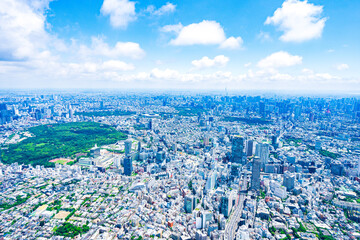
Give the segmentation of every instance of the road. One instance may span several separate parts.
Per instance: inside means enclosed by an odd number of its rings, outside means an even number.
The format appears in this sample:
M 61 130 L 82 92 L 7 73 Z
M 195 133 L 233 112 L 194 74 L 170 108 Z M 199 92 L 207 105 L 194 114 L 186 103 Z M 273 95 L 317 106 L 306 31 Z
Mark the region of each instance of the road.
M 243 189 L 244 191 L 247 187 L 247 176 L 244 176 L 243 181 L 241 181 L 242 185 L 239 186 L 239 200 L 238 204 L 230 217 L 229 223 L 226 226 L 225 231 L 224 240 L 233 240 L 235 236 L 236 230 L 237 230 L 239 221 L 240 221 L 241 215 L 243 208 L 245 196 L 245 193 L 242 192 Z

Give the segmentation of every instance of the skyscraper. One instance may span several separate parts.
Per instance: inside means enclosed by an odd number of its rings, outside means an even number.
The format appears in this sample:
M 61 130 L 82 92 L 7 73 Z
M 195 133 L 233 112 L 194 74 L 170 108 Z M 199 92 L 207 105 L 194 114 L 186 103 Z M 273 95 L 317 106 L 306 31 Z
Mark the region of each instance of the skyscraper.
M 261 165 L 260 168 L 264 170 L 265 169 L 265 165 L 268 163 L 269 157 L 269 144 L 267 143 L 261 143 L 256 145 L 256 157 L 257 155 L 260 159 Z
M 253 155 L 254 141 L 252 140 L 248 140 L 247 143 L 246 154 L 247 156 L 251 156 Z
M 251 189 L 255 191 L 259 191 L 260 189 L 260 164 L 261 166 L 260 158 L 258 157 L 254 157 L 252 167 L 252 172 L 251 185 Z
M 232 142 L 232 162 L 238 163 L 242 163 L 243 152 L 244 144 L 244 140 L 242 136 L 237 135 L 233 137 Z
M 295 185 L 295 174 L 292 173 L 288 171 L 286 171 L 283 176 L 283 186 L 285 186 L 287 190 L 288 191 L 292 191 L 290 190 L 294 189 Z
M 125 155 L 124 162 L 124 175 L 131 176 L 131 175 L 133 171 L 132 161 L 131 157 L 127 155 L 126 157 Z
M 205 187 L 206 190 L 211 190 L 215 188 L 216 176 L 216 172 L 213 172 L 213 171 L 209 173 Z
M 150 119 L 148 123 L 148 129 L 151 130 L 152 130 L 153 126 L 152 119 Z
M 132 146 L 132 141 L 129 139 L 128 138 L 125 142 L 125 154 L 126 156 L 130 155 Z
M 184 201 L 184 209 L 186 213 L 191 213 L 193 211 L 194 207 L 193 208 L 195 199 L 193 196 L 186 195 L 188 196 L 185 196 Z
M 230 216 L 230 213 L 233 206 L 237 205 L 237 196 L 236 191 L 230 191 L 232 192 L 227 192 L 226 195 L 221 197 L 220 204 L 220 211 L 226 218 Z

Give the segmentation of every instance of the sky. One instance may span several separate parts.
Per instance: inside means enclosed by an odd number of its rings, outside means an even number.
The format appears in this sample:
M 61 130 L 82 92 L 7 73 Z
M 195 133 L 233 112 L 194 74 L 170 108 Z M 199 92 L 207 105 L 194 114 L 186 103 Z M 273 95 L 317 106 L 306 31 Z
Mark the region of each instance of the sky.
M 310 0 L 306 1 L 296 0 L 197 0 L 150 1 L 108 0 L 0 0 L 0 89 L 47 88 L 142 89 L 258 90 L 273 91 L 306 91 L 360 93 L 360 0 Z

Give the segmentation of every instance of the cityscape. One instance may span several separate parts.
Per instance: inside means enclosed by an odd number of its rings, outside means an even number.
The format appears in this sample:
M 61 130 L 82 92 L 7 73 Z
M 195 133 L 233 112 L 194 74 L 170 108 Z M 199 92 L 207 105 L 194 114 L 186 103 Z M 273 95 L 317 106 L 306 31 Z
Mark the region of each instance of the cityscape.
M 261 240 L 360 240 L 360 0 L 310 0 L 140 0 L 0 0 L 0 240 Z
M 360 237 L 359 227 L 360 213 L 360 133 L 359 129 L 360 111 L 360 100 L 355 98 L 281 97 L 244 96 L 225 94 L 199 94 L 183 93 L 173 94 L 92 92 L 59 94 L 35 94 L 24 92 L 15 94 L 3 94 L 1 108 L 1 142 L 0 189 L 1 193 L 0 232 L 3 239 L 243 239 L 352 239 Z

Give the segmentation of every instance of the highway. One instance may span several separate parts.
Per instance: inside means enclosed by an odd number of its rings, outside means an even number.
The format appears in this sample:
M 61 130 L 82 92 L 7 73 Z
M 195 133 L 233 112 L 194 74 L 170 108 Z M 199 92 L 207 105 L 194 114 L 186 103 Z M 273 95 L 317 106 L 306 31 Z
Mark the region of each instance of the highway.
M 243 181 L 239 181 L 241 185 L 242 182 L 242 186 L 240 185 L 239 188 L 239 200 L 238 204 L 230 217 L 229 223 L 226 226 L 225 231 L 224 240 L 233 240 L 235 236 L 236 231 L 238 227 L 238 224 L 240 220 L 245 198 L 245 193 L 241 192 L 244 190 L 246 190 L 247 186 L 247 176 L 243 176 Z

